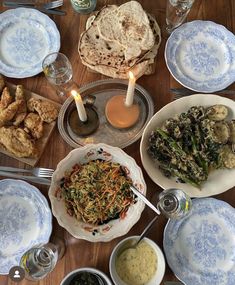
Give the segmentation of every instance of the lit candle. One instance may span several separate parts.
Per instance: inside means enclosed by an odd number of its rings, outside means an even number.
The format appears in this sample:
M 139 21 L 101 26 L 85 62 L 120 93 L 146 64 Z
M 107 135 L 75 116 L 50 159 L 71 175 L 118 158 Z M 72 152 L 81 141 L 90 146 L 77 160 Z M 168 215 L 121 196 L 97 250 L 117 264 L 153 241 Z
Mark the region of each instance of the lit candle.
M 125 101 L 125 105 L 128 107 L 130 107 L 133 103 L 134 96 L 135 86 L 136 79 L 134 75 L 130 70 L 129 73 L 129 80 L 127 92 Z
M 73 90 L 72 89 L 71 93 L 75 100 L 75 103 L 76 105 L 79 118 L 82 122 L 86 122 L 87 120 L 87 116 L 85 108 L 83 104 L 82 99 L 80 95 L 77 91 Z

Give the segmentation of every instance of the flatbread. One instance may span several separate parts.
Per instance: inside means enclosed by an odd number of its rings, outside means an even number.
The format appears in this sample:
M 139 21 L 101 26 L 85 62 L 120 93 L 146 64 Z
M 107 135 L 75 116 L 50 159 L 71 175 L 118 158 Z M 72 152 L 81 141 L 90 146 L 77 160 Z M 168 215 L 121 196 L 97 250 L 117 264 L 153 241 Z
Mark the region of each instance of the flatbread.
M 108 64 L 107 60 L 101 60 L 96 61 L 96 56 L 100 57 L 99 56 L 99 50 L 95 43 L 101 41 L 101 45 L 106 45 L 106 39 L 105 41 L 101 35 L 98 39 L 94 38 L 93 33 L 99 32 L 97 27 L 97 23 L 102 17 L 108 13 L 117 9 L 117 5 L 110 5 L 105 7 L 95 15 L 92 15 L 87 21 L 87 29 L 81 36 L 79 44 L 79 52 L 81 59 L 82 63 L 95 72 L 97 72 L 113 78 L 129 79 L 128 72 L 130 70 L 134 71 L 136 79 L 144 74 L 150 74 L 154 73 L 155 69 L 154 61 L 158 51 L 161 41 L 161 34 L 159 26 L 156 20 L 152 15 L 148 14 L 148 18 L 151 29 L 154 36 L 154 44 L 150 50 L 146 51 L 143 55 L 136 58 L 132 61 L 128 62 L 128 65 L 125 61 L 116 63 L 114 62 L 124 56 L 124 52 L 112 59 L 112 64 Z M 82 39 L 89 30 L 89 36 L 91 33 L 91 38 L 86 42 L 87 46 L 85 47 L 84 39 Z M 118 48 L 120 52 L 120 45 L 117 43 L 115 43 L 117 52 Z M 106 58 L 110 59 L 111 57 L 110 53 L 108 53 Z M 86 51 L 86 47 L 89 49 L 90 53 Z M 109 44 L 114 41 L 108 41 L 108 45 Z M 95 54 L 94 58 L 92 55 L 93 51 Z
M 116 42 L 124 48 L 125 60 L 130 60 L 140 56 L 144 52 L 149 50 L 153 47 L 154 43 L 154 35 L 150 26 L 149 19 L 147 15 L 140 4 L 136 1 L 130 1 L 125 3 L 117 8 L 107 13 L 97 21 L 97 26 L 100 35 L 107 41 L 111 41 Z
M 115 5 L 110 5 L 104 7 L 97 15 L 92 24 L 85 32 L 83 32 L 80 38 L 78 50 L 83 63 L 86 63 L 92 66 L 102 65 L 105 66 L 118 69 L 122 72 L 124 72 L 135 64 L 139 58 L 136 58 L 132 60 L 128 61 L 125 60 L 124 52 L 124 48 L 120 45 L 113 41 L 107 41 L 101 37 L 98 30 L 97 25 L 98 20 L 106 13 L 113 9 L 117 9 Z

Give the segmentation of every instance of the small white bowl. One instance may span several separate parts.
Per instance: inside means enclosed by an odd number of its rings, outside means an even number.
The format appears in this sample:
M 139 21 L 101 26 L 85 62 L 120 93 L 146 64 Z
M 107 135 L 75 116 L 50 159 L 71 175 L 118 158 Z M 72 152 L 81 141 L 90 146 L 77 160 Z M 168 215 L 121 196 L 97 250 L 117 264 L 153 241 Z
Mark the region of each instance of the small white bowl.
M 84 271 L 97 274 L 98 275 L 105 281 L 107 285 L 112 285 L 112 283 L 109 278 L 108 278 L 106 274 L 105 274 L 101 271 L 97 269 L 89 267 L 85 267 L 74 270 L 67 275 L 64 278 L 61 282 L 60 285 L 69 285 L 73 278 L 80 272 L 84 272 Z
M 125 247 L 125 243 L 130 242 L 130 240 L 136 239 L 140 236 L 130 236 L 119 242 L 113 250 L 110 257 L 109 264 L 109 268 L 110 274 L 115 285 L 127 285 L 119 276 L 116 270 L 116 264 L 115 266 L 117 256 Z M 145 237 L 143 240 L 145 241 L 154 249 L 157 256 L 157 269 L 155 274 L 150 281 L 145 284 L 146 285 L 159 285 L 161 282 L 163 278 L 165 271 L 165 259 L 161 249 L 159 247 L 156 243 L 149 239 Z

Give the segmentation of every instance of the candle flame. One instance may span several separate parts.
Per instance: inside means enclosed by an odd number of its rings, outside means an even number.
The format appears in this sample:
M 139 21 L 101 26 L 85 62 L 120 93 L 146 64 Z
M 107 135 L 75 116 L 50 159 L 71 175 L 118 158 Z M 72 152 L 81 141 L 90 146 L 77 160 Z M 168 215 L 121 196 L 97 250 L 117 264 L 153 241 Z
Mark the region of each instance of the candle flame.
M 78 94 L 80 93 L 75 90 L 72 90 L 71 93 L 74 98 L 75 99 L 80 100 L 81 98 L 80 94 Z
M 133 73 L 130 71 L 129 72 L 129 77 L 130 79 L 134 79 L 135 78 Z

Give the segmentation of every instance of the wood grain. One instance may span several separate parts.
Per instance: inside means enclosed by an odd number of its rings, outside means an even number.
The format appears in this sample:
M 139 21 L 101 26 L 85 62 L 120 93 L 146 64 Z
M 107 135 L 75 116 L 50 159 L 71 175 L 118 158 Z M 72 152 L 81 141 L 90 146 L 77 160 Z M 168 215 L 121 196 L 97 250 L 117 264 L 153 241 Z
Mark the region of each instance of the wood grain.
M 108 267 L 110 255 L 114 247 L 124 236 L 107 243 L 92 243 L 74 238 L 57 224 L 55 218 L 53 221 L 53 233 L 65 238 L 67 245 L 67 250 L 64 258 L 59 261 L 54 271 L 43 280 L 39 282 L 32 282 L 25 280 L 19 284 L 24 285 L 59 285 L 64 276 L 74 269 L 86 266 L 90 266 L 95 267 L 103 271 L 110 276 Z M 90 82 L 107 78 L 99 74 L 88 71 L 86 67 L 82 65 L 78 55 L 77 48 L 79 36 L 85 27 L 86 20 L 88 16 L 75 13 L 72 8 L 69 0 L 66 0 L 62 9 L 67 11 L 67 16 L 50 16 L 56 23 L 61 35 L 61 52 L 67 55 L 73 65 L 74 80 L 81 86 Z M 166 66 L 164 56 L 164 52 L 167 36 L 163 31 L 163 39 L 157 57 L 155 74 L 141 77 L 138 81 L 151 95 L 154 101 L 155 111 L 157 111 L 173 99 L 173 94 L 170 93 L 170 88 L 174 88 L 181 85 L 173 79 Z M 232 0 L 196 0 L 188 16 L 188 21 L 199 19 L 209 20 L 223 25 L 233 32 L 235 32 L 235 2 Z M 63 141 L 59 134 L 58 130 L 55 130 L 48 143 L 46 149 L 39 160 L 38 165 L 44 167 L 55 168 L 58 162 L 66 156 L 72 148 Z M 15 84 L 23 84 L 25 88 L 30 90 L 54 101 L 61 102 L 42 73 L 31 78 L 23 79 L 6 79 Z M 142 167 L 147 187 L 147 197 L 151 202 L 156 203 L 161 188 L 152 182 L 144 170 L 141 163 L 139 151 L 139 141 L 124 149 L 128 154 L 135 158 L 137 163 Z M 146 10 L 155 16 L 159 24 L 162 31 L 164 30 L 166 12 L 165 14 L 166 0 L 150 0 L 148 1 L 140 0 L 140 2 Z M 153 211 L 146 207 L 139 221 L 130 231 L 126 236 L 139 235 L 146 225 L 154 215 Z M 163 232 L 166 221 L 165 217 L 160 217 L 158 221 L 148 236 L 162 247 Z M 0 153 L 0 164 L 8 166 L 26 167 L 26 165 Z M 215 197 L 226 201 L 235 208 L 235 197 L 234 188 L 224 193 Z M 97 6 L 98 10 L 106 4 L 121 4 L 127 1 L 119 0 L 99 0 Z M 165 275 L 163 281 L 177 280 L 173 273 L 167 266 Z M 7 276 L 0 276 L 0 285 L 15 285 Z M 44 186 L 37 186 L 47 198 L 48 188 Z M 235 89 L 235 84 L 232 84 L 231 89 Z M 1 11 L 5 10 L 1 7 Z

